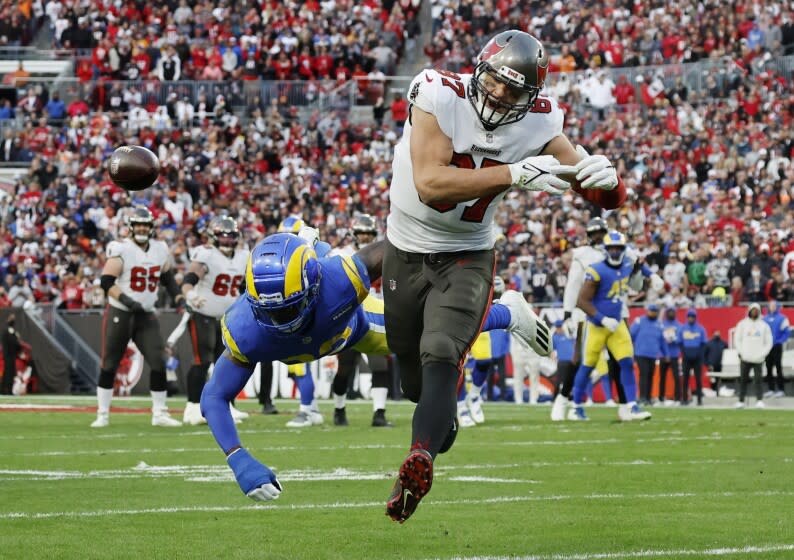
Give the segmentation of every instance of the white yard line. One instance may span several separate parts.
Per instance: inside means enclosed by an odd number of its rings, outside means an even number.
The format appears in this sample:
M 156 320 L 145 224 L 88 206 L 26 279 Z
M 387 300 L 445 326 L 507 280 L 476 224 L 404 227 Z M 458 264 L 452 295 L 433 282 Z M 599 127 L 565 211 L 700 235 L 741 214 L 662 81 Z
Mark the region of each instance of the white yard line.
M 4 452 L 4 456 L 27 456 L 31 457 L 92 455 L 109 454 L 162 453 L 178 453 L 219 451 L 214 447 L 204 447 L 202 448 L 164 448 L 160 449 L 148 448 L 134 448 L 50 451 L 38 452 Z M 624 439 L 614 438 L 602 439 L 550 440 L 537 440 L 502 442 L 490 442 L 486 445 L 491 447 L 506 446 L 571 446 L 613 444 L 625 444 Z M 665 443 L 695 441 L 759 440 L 769 435 L 761 433 L 735 436 L 716 433 L 703 436 L 643 438 L 632 439 L 632 443 Z M 358 449 L 403 449 L 405 445 L 395 444 L 369 444 L 349 445 L 342 444 L 322 446 L 276 446 L 267 448 L 267 452 L 286 451 L 332 451 Z M 473 446 L 482 447 L 483 443 L 463 441 L 457 444 L 460 448 Z
M 739 547 L 727 547 L 704 549 L 648 549 L 636 551 L 591 553 L 557 554 L 518 556 L 476 556 L 454 557 L 450 560 L 614 560 L 644 558 L 661 558 L 670 557 L 675 558 L 683 556 L 710 556 L 751 555 L 777 552 L 794 551 L 794 544 L 772 544 L 768 545 L 754 545 Z
M 195 506 L 136 509 L 110 509 L 87 511 L 23 512 L 10 512 L 0 513 L 0 519 L 32 519 L 96 517 L 203 512 L 226 512 L 239 513 L 262 510 L 285 510 L 352 509 L 383 507 L 384 501 L 372 501 L 368 502 L 347 502 L 288 504 L 273 504 L 235 507 L 231 506 Z M 422 507 L 456 505 L 484 505 L 505 503 L 585 500 L 626 500 L 631 501 L 640 500 L 708 498 L 735 497 L 739 498 L 793 496 L 794 492 L 762 491 L 745 493 L 735 492 L 710 493 L 684 492 L 673 493 L 621 494 L 558 495 L 540 496 L 505 496 L 481 499 L 427 500 Z M 599 556 L 587 555 L 583 556 L 560 557 L 559 560 L 571 560 L 595 558 L 603 558 Z M 540 558 L 554 559 L 557 557 L 549 556 Z
M 68 470 L 8 469 L 0 469 L 0 481 L 51 481 L 85 479 L 117 479 L 184 478 L 188 481 L 215 482 L 232 480 L 231 471 L 224 465 L 170 465 L 154 466 L 141 462 L 137 466 L 127 469 L 95 470 L 88 471 Z M 539 481 L 525 479 L 503 479 L 457 474 L 466 471 L 490 471 L 496 469 L 580 467 L 593 468 L 593 462 L 586 459 L 576 461 L 449 465 L 439 466 L 434 470 L 438 476 L 449 476 L 452 481 L 519 482 L 533 484 Z M 360 478 L 371 480 L 390 478 L 391 474 L 384 471 L 374 472 L 366 472 L 338 468 L 330 471 L 315 469 L 297 471 L 293 470 L 282 471 L 279 475 L 282 480 L 310 481 L 319 480 L 343 480 Z M 735 464 L 741 462 L 736 459 L 717 459 L 670 461 L 639 460 L 609 461 L 598 462 L 598 466 L 637 467 L 681 465 L 708 466 L 719 464 Z M 740 461 L 747 463 L 754 463 L 765 459 Z M 783 462 L 792 462 L 791 458 L 783 458 Z

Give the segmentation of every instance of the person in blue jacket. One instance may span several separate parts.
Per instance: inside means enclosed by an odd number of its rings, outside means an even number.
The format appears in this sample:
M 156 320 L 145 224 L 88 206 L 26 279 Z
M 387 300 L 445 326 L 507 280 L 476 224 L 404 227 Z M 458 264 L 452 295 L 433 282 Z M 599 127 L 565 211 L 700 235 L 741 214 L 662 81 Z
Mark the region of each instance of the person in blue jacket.
M 659 400 L 667 406 L 675 404 L 680 404 L 681 400 L 680 373 L 680 356 L 679 333 L 682 324 L 676 319 L 676 312 L 675 308 L 666 308 L 662 323 L 662 328 L 665 341 L 665 351 L 660 364 L 659 391 Z M 670 370 L 673 378 L 674 386 L 674 400 L 667 400 L 665 396 L 666 394 L 666 381 L 668 368 Z
M 656 360 L 663 357 L 666 351 L 661 321 L 659 321 L 659 308 L 656 304 L 652 303 L 647 306 L 645 315 L 636 319 L 630 328 L 630 332 L 634 348 L 634 354 L 639 370 L 640 399 L 643 404 L 651 405 L 651 387 Z
M 679 331 L 679 341 L 683 354 L 683 381 L 682 404 L 688 405 L 690 401 L 689 384 L 690 372 L 694 375 L 697 391 L 697 400 L 698 406 L 702 406 L 702 374 L 705 346 L 707 342 L 706 332 L 703 326 L 697 322 L 697 311 L 691 307 L 687 312 L 687 321 Z
M 784 390 L 784 381 L 782 369 L 782 358 L 783 346 L 790 336 L 790 325 L 787 317 L 780 312 L 779 306 L 777 301 L 771 300 L 768 305 L 768 312 L 763 319 L 769 326 L 772 332 L 773 340 L 773 346 L 765 360 L 767 376 L 768 390 L 764 397 L 782 397 L 785 395 Z

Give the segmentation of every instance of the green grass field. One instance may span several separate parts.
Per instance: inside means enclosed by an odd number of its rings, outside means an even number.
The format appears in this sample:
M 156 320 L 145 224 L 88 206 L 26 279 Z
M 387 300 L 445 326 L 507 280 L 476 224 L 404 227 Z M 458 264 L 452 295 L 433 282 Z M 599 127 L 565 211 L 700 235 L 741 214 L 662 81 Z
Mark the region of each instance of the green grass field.
M 349 404 L 350 428 L 323 426 L 301 430 L 284 428 L 297 404 L 282 402 L 280 417 L 254 415 L 240 427 L 244 443 L 256 457 L 277 470 L 285 489 L 279 501 L 257 506 L 241 493 L 206 427 L 151 428 L 149 414 L 112 414 L 110 427 L 100 431 L 89 429 L 92 412 L 0 412 L 0 559 L 115 558 L 403 559 L 513 557 L 566 560 L 600 558 L 694 558 L 720 556 L 778 559 L 794 557 L 794 410 L 655 409 L 651 422 L 627 425 L 615 423 L 615 409 L 593 408 L 590 424 L 551 424 L 547 408 L 486 405 L 487 424 L 463 431 L 449 454 L 438 457 L 433 489 L 410 520 L 400 526 L 384 516 L 384 504 L 410 438 L 411 405 L 391 404 L 387 415 L 398 425 L 393 429 L 370 429 L 371 404 Z M 31 403 L 93 405 L 92 399 L 2 399 L 0 405 Z M 148 408 L 148 400 L 116 400 L 115 407 Z M 240 409 L 254 411 L 255 403 L 242 401 Z M 331 404 L 321 405 L 329 422 Z M 183 402 L 173 398 L 171 407 L 181 409 Z

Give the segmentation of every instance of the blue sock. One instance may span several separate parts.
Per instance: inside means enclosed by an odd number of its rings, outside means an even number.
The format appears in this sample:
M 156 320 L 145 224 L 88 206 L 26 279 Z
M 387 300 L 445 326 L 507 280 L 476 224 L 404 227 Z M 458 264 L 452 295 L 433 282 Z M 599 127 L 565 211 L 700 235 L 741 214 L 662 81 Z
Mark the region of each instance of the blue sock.
M 491 363 L 490 361 L 476 361 L 472 373 L 472 384 L 477 387 L 481 387 L 485 382 L 487 378 Z
M 305 364 L 306 369 L 304 375 L 296 377 L 296 382 L 300 395 L 300 400 L 302 405 L 310 405 L 314 399 L 314 392 L 315 388 L 313 378 L 309 364 Z
M 637 396 L 637 391 L 635 375 L 634 376 L 633 359 L 630 357 L 620 359 L 618 363 L 620 367 L 621 381 L 622 382 L 627 403 L 636 402 Z
M 491 306 L 485 322 L 481 331 L 487 331 L 499 329 L 506 329 L 510 326 L 511 316 L 509 309 L 504 304 L 494 303 Z
M 602 388 L 605 398 L 607 401 L 612 399 L 611 380 L 609 375 L 603 375 L 600 380 Z
M 590 373 L 592 372 L 594 366 L 587 366 L 582 364 L 578 370 L 575 377 L 573 391 L 574 403 L 578 405 L 582 403 L 585 395 Z
M 591 378 L 588 375 L 588 378 L 586 388 L 586 393 L 589 400 L 593 400 L 593 386 Z

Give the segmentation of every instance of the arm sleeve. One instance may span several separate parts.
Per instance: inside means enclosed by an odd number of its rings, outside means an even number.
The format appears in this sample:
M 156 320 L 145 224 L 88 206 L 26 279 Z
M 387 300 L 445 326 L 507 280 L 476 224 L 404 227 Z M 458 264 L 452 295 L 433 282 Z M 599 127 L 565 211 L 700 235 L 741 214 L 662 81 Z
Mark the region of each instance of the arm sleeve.
M 583 283 L 584 275 L 584 268 L 579 259 L 573 258 L 564 292 L 563 299 L 563 311 L 570 313 L 576 308 L 577 299 Z
M 181 291 L 176 281 L 173 269 L 169 269 L 160 275 L 160 282 L 165 288 L 168 293 L 171 297 L 173 299 L 181 295 Z
M 230 411 L 229 404 L 232 400 L 244 387 L 253 371 L 252 367 L 243 367 L 234 363 L 223 355 L 216 361 L 213 375 L 205 386 L 201 396 L 201 410 L 218 444 L 225 453 L 234 447 L 242 446 Z

